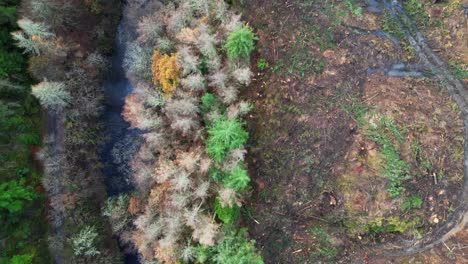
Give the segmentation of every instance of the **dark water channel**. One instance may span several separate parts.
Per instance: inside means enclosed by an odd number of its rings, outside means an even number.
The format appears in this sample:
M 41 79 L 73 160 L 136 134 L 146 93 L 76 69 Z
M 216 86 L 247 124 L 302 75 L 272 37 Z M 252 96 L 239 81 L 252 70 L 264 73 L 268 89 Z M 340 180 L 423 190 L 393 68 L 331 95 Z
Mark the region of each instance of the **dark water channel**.
M 108 195 L 111 196 L 129 192 L 133 190 L 130 171 L 129 162 L 133 154 L 139 147 L 139 131 L 136 129 L 130 129 L 130 124 L 123 119 L 122 114 L 125 98 L 133 89 L 129 81 L 126 77 L 123 67 L 123 63 L 125 52 L 125 44 L 120 37 L 120 33 L 123 26 L 121 23 L 116 39 L 113 57 L 111 60 L 111 69 L 103 85 L 103 89 L 105 96 L 105 109 L 102 118 L 106 137 L 106 141 L 101 153 L 101 160 L 103 164 L 103 172 Z M 132 264 L 139 263 L 136 253 L 125 253 L 125 263 Z M 124 248 L 120 249 L 125 252 Z

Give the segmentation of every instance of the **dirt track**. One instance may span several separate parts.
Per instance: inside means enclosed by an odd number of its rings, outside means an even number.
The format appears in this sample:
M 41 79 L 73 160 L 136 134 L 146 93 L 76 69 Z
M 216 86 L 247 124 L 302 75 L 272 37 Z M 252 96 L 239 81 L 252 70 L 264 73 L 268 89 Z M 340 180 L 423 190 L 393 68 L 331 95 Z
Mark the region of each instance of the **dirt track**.
M 465 131 L 464 162 L 464 181 L 462 199 L 460 204 L 451 216 L 449 220 L 431 233 L 426 235 L 422 239 L 415 241 L 408 241 L 400 245 L 391 245 L 396 250 L 388 251 L 388 246 L 385 246 L 385 251 L 380 253 L 392 256 L 400 256 L 414 254 L 431 248 L 445 241 L 465 228 L 468 222 L 468 208 L 467 204 L 468 200 L 468 92 L 462 82 L 453 77 L 446 65 L 430 48 L 422 34 L 404 11 L 399 2 L 395 0 L 382 0 L 383 6 L 398 22 L 405 32 L 405 36 L 425 66 L 432 70 L 435 76 L 444 86 L 461 111 L 461 114 L 464 121 Z

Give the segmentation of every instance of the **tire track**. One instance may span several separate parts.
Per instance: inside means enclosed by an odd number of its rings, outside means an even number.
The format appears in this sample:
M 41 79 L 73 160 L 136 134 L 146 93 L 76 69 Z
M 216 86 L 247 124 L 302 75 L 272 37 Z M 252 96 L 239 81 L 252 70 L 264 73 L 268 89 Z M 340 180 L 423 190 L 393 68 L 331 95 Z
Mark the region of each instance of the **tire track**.
M 433 72 L 435 77 L 447 90 L 452 99 L 456 102 L 461 111 L 461 115 L 464 122 L 465 137 L 464 146 L 464 179 L 462 191 L 463 192 L 461 204 L 455 210 L 446 222 L 431 233 L 427 234 L 420 239 L 408 241 L 404 241 L 399 245 L 387 245 L 377 249 L 375 253 L 380 253 L 387 256 L 402 256 L 414 254 L 432 248 L 445 241 L 465 228 L 468 222 L 468 208 L 467 204 L 468 198 L 468 92 L 461 81 L 454 78 L 448 69 L 446 64 L 430 49 L 423 35 L 404 11 L 398 0 L 382 0 L 381 4 L 386 11 L 399 23 L 405 34 L 406 38 L 420 59 L 423 65 Z

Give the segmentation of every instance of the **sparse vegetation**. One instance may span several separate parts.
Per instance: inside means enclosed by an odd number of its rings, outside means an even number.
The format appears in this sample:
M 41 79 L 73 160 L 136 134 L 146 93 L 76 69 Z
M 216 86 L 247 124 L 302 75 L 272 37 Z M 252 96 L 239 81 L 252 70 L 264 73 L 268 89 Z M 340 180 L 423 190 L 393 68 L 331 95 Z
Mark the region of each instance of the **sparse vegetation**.
M 430 21 L 429 17 L 425 9 L 425 7 L 424 2 L 421 2 L 421 0 L 409 0 L 403 2 L 403 7 L 409 16 L 413 19 L 417 26 L 421 27 L 425 27 L 429 25 Z
M 454 63 L 453 62 L 449 64 L 449 65 L 455 78 L 463 80 L 464 79 L 468 79 L 468 71 L 466 66 L 458 65 L 460 64 Z
M 257 68 L 259 71 L 263 71 L 268 65 L 267 61 L 265 59 L 261 58 L 257 60 Z
M 410 230 L 414 230 L 417 225 L 419 224 L 420 220 L 416 219 L 409 221 L 401 220 L 397 217 L 390 217 L 386 219 L 377 219 L 366 225 L 367 231 L 373 234 L 397 233 L 402 233 L 406 232 Z
M 352 15 L 359 17 L 361 17 L 363 16 L 362 11 L 362 7 L 361 7 L 358 5 L 352 0 L 346 0 L 345 3 L 346 7 L 348 8 Z
M 376 114 L 373 115 L 369 115 L 371 119 L 367 124 L 365 128 L 365 135 L 380 146 L 380 152 L 382 153 L 383 157 L 382 175 L 386 177 L 389 183 L 387 190 L 390 196 L 394 198 L 399 196 L 404 192 L 403 181 L 410 179 L 409 168 L 406 162 L 400 158 L 394 143 L 391 141 L 402 142 L 405 131 L 400 131 L 390 118 Z
M 413 196 L 405 197 L 402 202 L 400 208 L 405 211 L 413 209 L 420 209 L 422 206 L 422 200 L 419 196 L 411 195 Z
M 405 36 L 405 34 L 401 26 L 390 14 L 386 13 L 384 14 L 382 21 L 382 30 L 394 36 L 399 40 L 403 40 Z
M 322 228 L 318 227 L 314 227 L 309 230 L 309 233 L 313 240 L 313 245 L 314 247 L 311 253 L 311 258 L 314 259 L 321 258 L 330 259 L 334 258 L 338 254 L 338 250 L 331 242 L 331 238 Z
M 212 247 L 198 247 L 196 250 L 196 260 L 202 263 L 231 264 L 240 263 L 259 264 L 263 264 L 261 257 L 255 254 L 254 241 L 249 241 L 245 238 L 246 234 L 246 230 L 242 229 L 238 231 L 228 225 L 223 232 L 225 236 L 222 242 Z

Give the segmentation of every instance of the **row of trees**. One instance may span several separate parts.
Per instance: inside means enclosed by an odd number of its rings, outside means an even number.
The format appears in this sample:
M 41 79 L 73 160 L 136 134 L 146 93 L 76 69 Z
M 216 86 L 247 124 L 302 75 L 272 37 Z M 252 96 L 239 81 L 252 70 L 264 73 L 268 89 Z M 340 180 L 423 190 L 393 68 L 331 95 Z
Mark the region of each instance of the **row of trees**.
M 44 197 L 40 187 L 40 171 L 33 160 L 32 152 L 40 142 L 40 130 L 39 105 L 29 93 L 30 78 L 26 72 L 27 58 L 14 44 L 11 32 L 17 30 L 16 20 L 19 1 L 15 0 L 0 1 L 0 226 L 0 263 L 45 263 L 50 262 L 46 241 L 46 227 Z
M 124 11 L 124 22 L 128 26 L 123 33 L 124 39 L 129 42 L 125 62 L 126 73 L 134 86 L 134 91 L 126 99 L 124 117 L 132 126 L 141 130 L 144 141 L 139 151 L 132 159 L 133 176 L 137 191 L 131 195 L 127 194 L 111 198 L 104 209 L 104 215 L 108 216 L 115 232 L 125 242 L 135 247 L 144 263 L 154 263 L 158 261 L 169 263 L 183 262 L 218 263 L 263 263 L 261 257 L 255 253 L 254 242 L 247 239 L 245 231 L 236 229 L 243 195 L 247 192 L 250 179 L 243 160 L 246 153 L 244 146 L 249 134 L 243 129 L 242 118 L 251 108 L 249 103 L 238 100 L 239 89 L 249 85 L 252 74 L 249 67 L 249 56 L 254 47 L 254 35 L 249 27 L 240 21 L 240 17 L 231 11 L 223 0 L 178 0 L 161 2 L 151 1 L 143 5 L 138 1 L 130 1 Z
M 49 219 L 52 226 L 48 243 L 56 263 L 115 263 L 120 261 L 116 242 L 111 239 L 111 232 L 101 214 L 101 203 L 106 199 L 98 155 L 102 138 L 99 122 L 103 96 L 101 87 L 107 66 L 107 58 L 110 53 L 120 15 L 119 5 L 111 0 L 88 0 L 84 1 L 54 0 L 22 0 L 21 16 L 18 21 L 19 30 L 11 34 L 17 45 L 30 55 L 28 71 L 37 83 L 32 86 L 32 93 L 39 101 L 48 114 L 46 131 L 48 135 L 38 156 L 43 160 L 45 174 L 42 181 L 49 198 Z

